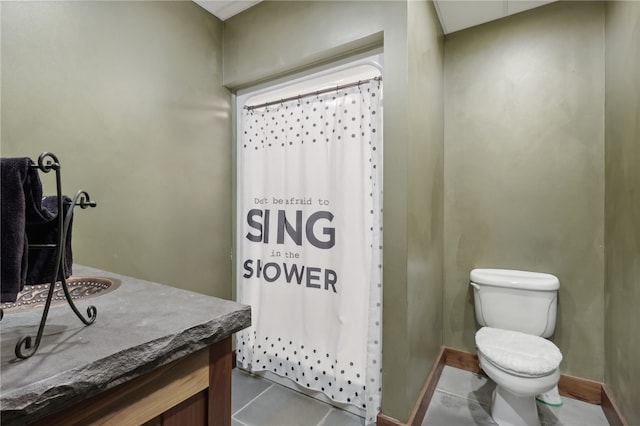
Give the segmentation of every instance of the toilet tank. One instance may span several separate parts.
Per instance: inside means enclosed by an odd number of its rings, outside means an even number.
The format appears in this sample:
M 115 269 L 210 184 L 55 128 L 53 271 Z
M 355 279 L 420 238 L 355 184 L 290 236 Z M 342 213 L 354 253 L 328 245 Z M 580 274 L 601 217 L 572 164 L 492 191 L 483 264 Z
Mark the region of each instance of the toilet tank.
M 512 330 L 544 337 L 549 337 L 553 334 L 556 322 L 557 302 L 557 294 L 559 286 L 558 278 L 550 274 L 534 272 L 500 269 L 473 269 L 470 274 L 470 284 L 473 288 L 476 318 L 481 326 Z

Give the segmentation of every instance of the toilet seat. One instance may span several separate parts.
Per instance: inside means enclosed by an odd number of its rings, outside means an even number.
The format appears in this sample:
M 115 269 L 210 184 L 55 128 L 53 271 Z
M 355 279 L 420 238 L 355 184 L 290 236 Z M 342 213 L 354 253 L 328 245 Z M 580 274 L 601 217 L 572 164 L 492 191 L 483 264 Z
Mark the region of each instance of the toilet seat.
M 477 347 L 486 360 L 498 368 L 513 375 L 532 378 L 550 375 L 557 370 L 562 360 L 562 354 L 555 344 L 548 340 L 541 337 L 513 331 L 487 327 L 482 327 L 476 334 L 475 339 Z

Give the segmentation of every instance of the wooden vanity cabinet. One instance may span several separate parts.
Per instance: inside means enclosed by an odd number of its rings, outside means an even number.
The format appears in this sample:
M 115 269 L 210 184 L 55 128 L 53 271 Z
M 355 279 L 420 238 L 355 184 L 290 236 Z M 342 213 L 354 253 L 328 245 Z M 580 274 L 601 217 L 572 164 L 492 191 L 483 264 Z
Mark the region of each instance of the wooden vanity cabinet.
M 60 425 L 169 426 L 231 426 L 231 378 L 232 360 L 231 337 L 227 338 L 197 352 L 186 356 L 76 404 L 39 420 L 32 424 L 42 426 Z

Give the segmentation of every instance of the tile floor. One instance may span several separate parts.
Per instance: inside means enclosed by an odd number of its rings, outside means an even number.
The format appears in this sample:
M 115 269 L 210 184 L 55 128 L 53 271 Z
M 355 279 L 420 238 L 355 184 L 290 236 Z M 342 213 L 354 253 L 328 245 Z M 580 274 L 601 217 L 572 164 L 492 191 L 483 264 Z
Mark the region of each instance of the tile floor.
M 232 371 L 232 426 L 363 426 L 365 422 L 362 418 L 292 390 L 283 386 L 247 373 L 237 368 Z
M 250 375 L 238 369 L 234 369 L 232 375 L 232 426 L 364 426 L 364 419 L 264 379 Z M 495 425 L 490 416 L 490 402 L 494 384 L 485 377 L 454 368 L 445 366 L 422 426 L 491 426 Z M 557 425 L 570 426 L 594 426 L 609 425 L 602 410 L 599 406 L 563 397 L 563 406 L 556 408 L 538 404 L 543 426 Z
M 486 377 L 448 366 L 445 366 L 424 419 L 421 426 L 446 426 L 450 425 L 463 426 L 496 426 L 490 415 L 490 408 L 492 393 L 495 387 L 494 383 Z M 609 424 L 600 406 L 586 403 L 581 401 L 563 397 L 563 405 L 559 407 L 553 407 L 538 403 L 538 411 L 543 426 L 559 425 L 568 426 L 608 426 Z

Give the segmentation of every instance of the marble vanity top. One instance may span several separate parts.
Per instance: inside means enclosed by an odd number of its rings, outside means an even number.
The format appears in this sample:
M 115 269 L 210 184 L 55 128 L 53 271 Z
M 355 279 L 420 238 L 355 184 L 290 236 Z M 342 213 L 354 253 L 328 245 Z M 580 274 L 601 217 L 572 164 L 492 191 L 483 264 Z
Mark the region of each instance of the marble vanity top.
M 3 425 L 17 424 L 46 415 L 140 376 L 156 368 L 213 344 L 250 325 L 251 310 L 249 306 L 167 286 L 75 264 L 73 276 L 100 277 L 121 282 L 116 289 L 100 296 L 76 301 L 76 306 L 84 315 L 89 304 L 97 307 L 97 320 L 87 327 L 78 319 L 67 304 L 52 306 L 40 347 L 35 355 L 25 360 L 18 360 L 14 353 L 15 344 L 25 333 L 35 338 L 42 313 L 41 309 L 6 314 L 0 323 L 1 336 L 0 395 L 0 418 Z

